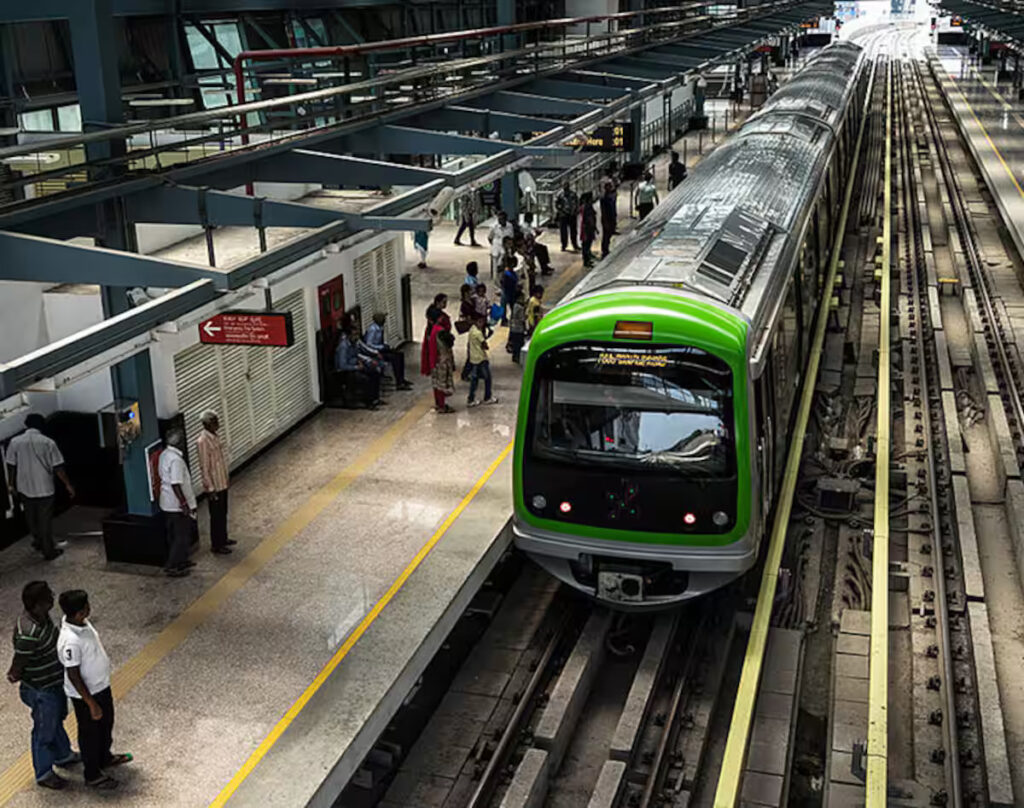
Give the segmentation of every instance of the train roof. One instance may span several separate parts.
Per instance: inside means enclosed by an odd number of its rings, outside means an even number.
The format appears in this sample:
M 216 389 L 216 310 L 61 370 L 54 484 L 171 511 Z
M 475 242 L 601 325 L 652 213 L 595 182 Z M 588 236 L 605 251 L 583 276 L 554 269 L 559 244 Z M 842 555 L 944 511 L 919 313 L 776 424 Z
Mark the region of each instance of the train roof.
M 574 288 L 573 297 L 620 285 L 652 285 L 678 288 L 742 310 L 752 321 L 758 318 L 758 304 L 745 305 L 750 290 L 770 286 L 770 274 L 785 245 L 786 235 L 802 224 L 802 218 L 822 174 L 833 137 L 851 95 L 862 52 L 858 45 L 841 41 L 820 52 L 725 143 L 707 156 L 611 257 Z

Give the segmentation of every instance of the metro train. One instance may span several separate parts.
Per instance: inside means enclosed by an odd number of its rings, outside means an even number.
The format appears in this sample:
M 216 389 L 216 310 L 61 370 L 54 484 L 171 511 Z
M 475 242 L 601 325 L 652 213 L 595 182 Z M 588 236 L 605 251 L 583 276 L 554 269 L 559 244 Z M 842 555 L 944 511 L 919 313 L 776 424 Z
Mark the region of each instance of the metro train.
M 822 50 L 729 139 L 707 156 L 640 226 L 541 321 L 532 336 L 525 361 L 514 452 L 514 542 L 551 574 L 577 589 L 618 609 L 659 609 L 696 597 L 723 586 L 755 565 L 785 464 L 789 431 L 854 148 L 868 82 L 867 58 L 858 45 L 841 41 Z

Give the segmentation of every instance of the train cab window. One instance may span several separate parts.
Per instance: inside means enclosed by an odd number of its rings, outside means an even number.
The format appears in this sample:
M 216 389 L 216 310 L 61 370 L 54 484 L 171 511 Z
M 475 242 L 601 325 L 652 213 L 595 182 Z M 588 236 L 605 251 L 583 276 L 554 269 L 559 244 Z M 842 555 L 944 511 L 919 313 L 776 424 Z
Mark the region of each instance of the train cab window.
M 550 350 L 537 362 L 535 385 L 537 391 L 531 419 L 531 455 L 535 460 L 589 464 L 613 471 L 649 472 L 705 480 L 733 478 L 736 470 L 731 369 L 724 361 L 698 348 L 647 346 L 640 348 L 595 344 L 573 344 Z

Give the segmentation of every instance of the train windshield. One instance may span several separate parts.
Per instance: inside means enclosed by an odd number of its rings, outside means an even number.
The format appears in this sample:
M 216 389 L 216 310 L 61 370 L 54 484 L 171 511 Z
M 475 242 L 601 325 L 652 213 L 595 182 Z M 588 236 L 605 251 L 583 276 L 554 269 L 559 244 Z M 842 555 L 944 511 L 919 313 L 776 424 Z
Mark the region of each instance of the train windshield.
M 536 369 L 537 393 L 533 411 L 532 454 L 537 459 L 590 464 L 708 479 L 728 479 L 735 474 L 731 371 L 724 361 L 698 348 L 645 346 L 641 348 L 628 348 L 616 345 L 573 344 L 554 349 L 541 356 Z

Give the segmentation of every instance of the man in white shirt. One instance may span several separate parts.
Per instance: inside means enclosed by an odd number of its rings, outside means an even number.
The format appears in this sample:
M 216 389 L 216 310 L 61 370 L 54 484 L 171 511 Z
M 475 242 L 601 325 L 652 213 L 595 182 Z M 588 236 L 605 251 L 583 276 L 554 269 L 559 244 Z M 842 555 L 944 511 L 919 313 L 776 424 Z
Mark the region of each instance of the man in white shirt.
M 505 211 L 498 211 L 497 216 L 497 222 L 491 227 L 488 237 L 490 244 L 491 268 L 491 277 L 494 278 L 499 269 L 503 270 L 501 260 L 504 254 L 504 238 L 514 238 L 514 228 Z
M 196 565 L 189 558 L 193 529 L 196 516 L 196 501 L 191 482 L 191 476 L 183 455 L 185 443 L 183 433 L 179 430 L 170 430 L 165 439 L 165 448 L 160 456 L 159 463 L 160 490 L 159 505 L 165 519 L 169 547 L 165 573 L 172 577 L 183 577 L 190 573 L 190 567 Z
M 84 768 L 85 781 L 88 786 L 101 790 L 110 790 L 118 787 L 118 781 L 104 773 L 103 769 L 131 762 L 132 754 L 111 754 L 114 708 L 111 689 L 111 664 L 95 629 L 89 621 L 90 609 L 87 592 L 80 590 L 68 590 L 59 595 L 59 603 L 64 614 L 57 644 L 57 654 L 65 673 L 64 686 L 65 694 L 71 699 L 77 722 L 79 746 Z
M 30 413 L 25 420 L 26 430 L 12 439 L 7 447 L 6 460 L 11 488 L 16 494 L 22 506 L 26 523 L 33 537 L 32 546 L 41 552 L 46 560 L 52 560 L 64 552 L 55 545 L 52 526 L 55 494 L 54 476 L 59 477 L 71 499 L 76 494 L 64 469 L 64 459 L 56 443 L 40 431 L 46 425 L 43 416 L 37 413 Z

